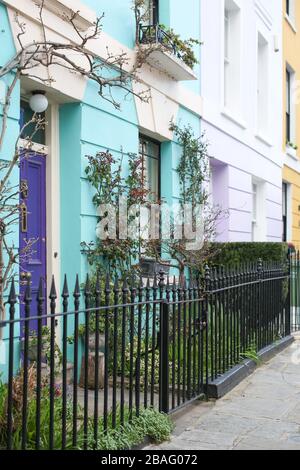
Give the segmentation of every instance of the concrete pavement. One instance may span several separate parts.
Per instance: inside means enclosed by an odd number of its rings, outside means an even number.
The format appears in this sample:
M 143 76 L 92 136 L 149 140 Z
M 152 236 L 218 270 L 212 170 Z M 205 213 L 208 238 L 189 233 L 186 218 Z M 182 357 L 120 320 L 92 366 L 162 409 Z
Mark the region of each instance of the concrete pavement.
M 300 450 L 300 335 L 296 335 L 294 344 L 268 362 L 260 367 L 226 396 L 216 402 L 203 403 L 199 402 L 193 404 L 191 408 L 181 411 L 171 442 L 156 446 L 148 446 L 146 450 L 290 450 Z

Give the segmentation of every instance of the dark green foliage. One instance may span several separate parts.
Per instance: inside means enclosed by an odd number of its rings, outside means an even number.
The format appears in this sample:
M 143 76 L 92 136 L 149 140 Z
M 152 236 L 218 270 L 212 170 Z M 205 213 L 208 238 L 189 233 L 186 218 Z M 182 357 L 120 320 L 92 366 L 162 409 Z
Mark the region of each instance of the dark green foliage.
M 120 420 L 120 410 L 118 410 L 116 418 L 116 428 L 112 427 L 112 413 L 108 417 L 108 430 L 104 432 L 102 416 L 98 421 L 99 437 L 96 445 L 93 438 L 94 430 L 94 419 L 90 415 L 88 426 L 88 433 L 85 438 L 83 426 L 83 408 L 78 404 L 78 434 L 76 450 L 81 450 L 86 439 L 88 449 L 107 450 L 116 450 L 129 449 L 143 442 L 147 436 L 158 444 L 169 439 L 173 426 L 169 417 L 151 408 L 141 410 L 139 416 L 135 416 L 135 410 L 132 411 L 133 415 L 131 420 L 128 408 L 124 410 L 125 423 L 122 427 Z M 20 450 L 22 446 L 22 431 L 23 375 L 21 373 L 14 378 L 13 389 L 13 450 Z M 29 368 L 28 385 L 27 432 L 27 450 L 34 450 L 36 437 L 36 372 L 33 366 Z M 40 420 L 41 425 L 40 450 L 49 450 L 50 422 L 50 409 L 49 386 L 46 381 L 42 386 Z M 7 385 L 0 380 L 0 449 L 6 449 L 7 431 L 7 410 L 8 390 Z M 61 391 L 58 387 L 55 394 L 54 411 L 54 450 L 61 450 L 62 440 L 62 400 Z M 73 427 L 72 412 L 72 400 L 68 398 L 67 405 L 66 428 L 66 450 L 72 450 L 72 431 Z
M 268 262 L 272 261 L 285 263 L 287 261 L 288 245 L 285 243 L 277 243 L 263 242 L 257 243 L 251 242 L 245 243 L 212 243 L 213 250 L 216 254 L 211 258 L 210 263 L 211 265 L 232 267 L 245 263 L 252 263 L 256 262 L 260 259 L 263 261 Z
M 150 408 L 141 410 L 139 416 L 133 416 L 131 423 L 129 420 L 129 410 L 125 410 L 125 423 L 122 427 L 119 421 L 119 412 L 116 420 L 118 421 L 116 429 L 114 429 L 110 426 L 107 433 L 101 433 L 97 443 L 97 449 L 106 450 L 127 450 L 132 448 L 137 445 L 142 444 L 146 437 L 149 437 L 153 442 L 160 443 L 169 440 L 173 428 L 173 424 L 168 416 L 154 409 Z

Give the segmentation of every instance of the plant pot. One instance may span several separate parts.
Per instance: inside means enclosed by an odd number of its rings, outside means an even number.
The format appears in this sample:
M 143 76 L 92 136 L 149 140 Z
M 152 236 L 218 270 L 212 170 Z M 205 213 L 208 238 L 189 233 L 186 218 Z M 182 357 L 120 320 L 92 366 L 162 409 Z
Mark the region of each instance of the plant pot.
M 95 390 L 95 384 L 96 362 L 96 357 L 95 352 L 89 352 L 87 360 L 87 388 L 91 390 Z M 98 386 L 99 390 L 104 388 L 104 366 L 105 368 L 104 354 L 100 352 L 98 356 Z M 80 387 L 85 388 L 86 383 L 85 382 L 85 373 L 86 359 L 84 355 L 83 355 L 82 359 L 80 380 L 79 383 Z
M 28 355 L 27 357 L 29 361 L 33 362 L 37 362 L 38 356 L 38 351 L 37 338 L 35 337 L 29 337 L 28 348 Z M 41 353 L 42 363 L 46 362 L 46 355 L 50 348 L 50 344 L 48 340 L 43 340 L 42 338 L 42 349 Z M 25 346 L 25 342 L 24 337 L 21 341 L 21 352 L 24 353 Z
M 154 277 L 155 274 L 160 274 L 158 273 L 162 272 L 166 275 L 168 275 L 170 270 L 170 262 L 166 261 L 162 264 L 153 259 L 149 258 L 142 258 L 139 263 L 140 269 L 143 275 L 147 277 Z
M 89 334 L 89 346 L 88 348 L 90 353 L 94 353 L 96 349 L 96 334 L 95 332 Z M 99 352 L 104 353 L 105 349 L 105 335 L 102 333 L 98 333 L 99 343 Z

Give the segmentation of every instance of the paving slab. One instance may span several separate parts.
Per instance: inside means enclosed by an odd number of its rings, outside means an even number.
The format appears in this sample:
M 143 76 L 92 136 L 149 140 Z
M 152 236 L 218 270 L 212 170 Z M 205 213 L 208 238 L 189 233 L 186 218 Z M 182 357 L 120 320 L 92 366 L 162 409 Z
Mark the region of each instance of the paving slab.
M 206 403 L 194 403 L 191 410 L 183 410 L 178 418 L 178 422 L 170 442 L 157 446 L 148 446 L 146 450 L 291 450 L 300 450 L 300 335 L 296 335 L 294 343 L 278 355 L 260 367 L 227 395 L 218 401 Z

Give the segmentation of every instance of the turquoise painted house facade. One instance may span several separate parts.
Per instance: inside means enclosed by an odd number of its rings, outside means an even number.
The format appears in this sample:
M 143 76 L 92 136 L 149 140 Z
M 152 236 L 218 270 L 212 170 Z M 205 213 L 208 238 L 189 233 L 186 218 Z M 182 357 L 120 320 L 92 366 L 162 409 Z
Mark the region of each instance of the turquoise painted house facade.
M 136 93 L 145 88 L 151 93 L 149 103 L 144 103 L 134 96 L 127 96 L 120 90 L 114 90 L 115 99 L 121 103 L 121 109 L 117 110 L 111 104 L 99 97 L 95 84 L 59 68 L 50 71 L 54 79 L 50 87 L 35 78 L 25 77 L 17 86 L 12 96 L 5 142 L 0 156 L 3 160 L 11 158 L 22 119 L 30 113 L 28 101 L 33 92 L 42 89 L 50 102 L 45 116 L 48 124 L 45 131 L 36 140 L 32 151 L 43 155 L 43 161 L 38 168 L 24 170 L 25 177 L 32 182 L 29 191 L 33 206 L 28 212 L 27 233 L 31 233 L 30 225 L 37 212 L 40 216 L 34 222 L 43 226 L 39 234 L 40 244 L 38 250 L 36 265 L 30 267 L 34 274 L 35 266 L 40 265 L 38 273 L 45 279 L 45 293 L 49 294 L 51 278 L 54 273 L 57 284 L 57 290 L 61 290 L 65 273 L 73 287 L 77 272 L 82 282 L 89 270 L 86 257 L 81 251 L 81 242 L 89 242 L 95 239 L 97 216 L 92 200 L 92 190 L 86 179 L 85 170 L 88 155 L 107 150 L 115 157 L 120 157 L 122 153 L 139 153 L 141 139 L 155 144 L 158 154 L 156 185 L 160 179 L 160 194 L 167 202 L 178 201 L 179 191 L 176 170 L 181 150 L 168 126 L 171 120 L 192 126 L 196 135 L 200 135 L 202 106 L 199 69 L 197 64 L 193 71 L 179 59 L 171 54 L 161 53 L 159 60 L 147 61 L 140 71 L 140 83 L 131 85 Z M 135 57 L 137 47 L 135 43 L 136 26 L 131 0 L 50 0 L 45 2 L 44 21 L 46 34 L 49 40 L 74 41 L 74 33 L 65 25 L 62 15 L 70 13 L 70 8 L 78 12 L 78 21 L 83 29 L 91 26 L 94 20 L 104 12 L 103 29 L 100 38 L 94 41 L 92 47 L 101 56 L 106 54 L 107 49 L 114 53 L 125 51 L 131 59 Z M 40 35 L 41 29 L 34 0 L 2 0 L 0 4 L 0 44 L 0 66 L 4 66 L 18 50 L 16 13 L 27 26 L 23 40 L 25 44 Z M 198 0 L 187 0 L 183 3 L 176 0 L 149 1 L 150 6 L 155 9 L 158 22 L 172 28 L 184 39 L 193 38 L 200 39 L 200 5 Z M 22 227 L 17 227 L 13 236 L 16 250 L 22 238 Z M 7 77 L 0 85 L 0 103 L 3 97 L 7 83 L 13 77 Z M 16 169 L 12 177 L 17 185 L 23 177 L 21 169 Z M 195 54 L 200 59 L 200 48 L 196 45 Z M 16 273 L 22 286 L 22 273 Z M 124 160 L 124 173 L 127 164 Z

